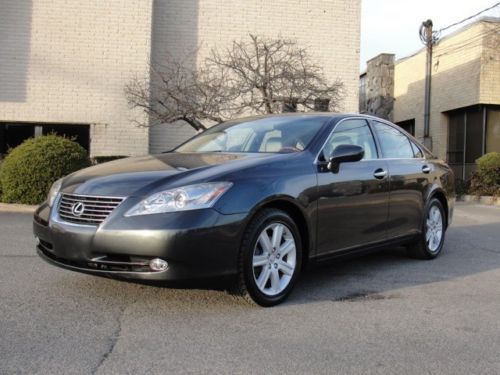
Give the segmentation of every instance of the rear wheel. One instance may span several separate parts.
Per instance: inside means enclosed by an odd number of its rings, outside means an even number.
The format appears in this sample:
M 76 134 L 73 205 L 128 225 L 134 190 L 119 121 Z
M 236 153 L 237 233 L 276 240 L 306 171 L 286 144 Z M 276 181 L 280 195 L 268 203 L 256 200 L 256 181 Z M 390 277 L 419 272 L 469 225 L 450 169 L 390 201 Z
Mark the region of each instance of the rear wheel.
M 302 257 L 302 250 L 300 236 L 297 226 L 290 216 L 286 212 L 275 209 L 264 209 L 256 215 L 246 229 L 239 256 L 238 275 L 236 293 L 248 301 L 263 306 L 272 306 L 280 303 L 288 297 L 300 272 Z
M 411 256 L 421 259 L 432 259 L 438 256 L 442 249 L 444 242 L 446 225 L 445 216 L 445 211 L 441 203 L 438 199 L 431 199 L 426 208 L 426 215 L 421 234 L 416 242 L 408 245 L 408 251 Z

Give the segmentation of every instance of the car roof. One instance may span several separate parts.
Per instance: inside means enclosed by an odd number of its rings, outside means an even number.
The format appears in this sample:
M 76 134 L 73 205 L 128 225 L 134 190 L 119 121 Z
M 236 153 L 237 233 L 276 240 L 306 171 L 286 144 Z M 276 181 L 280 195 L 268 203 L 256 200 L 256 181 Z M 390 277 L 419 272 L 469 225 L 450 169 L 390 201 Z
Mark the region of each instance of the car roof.
M 244 117 L 233 119 L 241 122 L 246 121 L 251 121 L 260 119 L 271 118 L 294 117 L 324 117 L 334 119 L 341 119 L 350 117 L 369 118 L 375 118 L 375 117 L 362 114 L 352 113 L 346 113 L 324 112 L 290 112 L 286 113 L 268 114 Z

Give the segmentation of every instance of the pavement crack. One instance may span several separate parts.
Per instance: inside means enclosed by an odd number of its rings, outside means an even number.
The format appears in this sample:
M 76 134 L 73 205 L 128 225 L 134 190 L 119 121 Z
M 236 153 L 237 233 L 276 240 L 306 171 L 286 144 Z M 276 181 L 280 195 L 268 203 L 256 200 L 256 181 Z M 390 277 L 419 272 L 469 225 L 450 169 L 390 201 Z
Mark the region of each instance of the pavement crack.
M 109 338 L 109 345 L 106 351 L 102 355 L 102 356 L 97 364 L 94 368 L 91 373 L 92 375 L 96 374 L 106 361 L 113 352 L 119 339 L 121 335 L 122 325 L 122 318 L 124 314 L 126 309 L 130 305 L 126 305 L 121 309 L 117 318 L 117 326 Z
M 352 302 L 367 301 L 388 300 L 397 298 L 401 297 L 397 294 L 385 295 L 375 291 L 362 291 L 350 293 L 346 295 L 332 299 L 331 302 Z

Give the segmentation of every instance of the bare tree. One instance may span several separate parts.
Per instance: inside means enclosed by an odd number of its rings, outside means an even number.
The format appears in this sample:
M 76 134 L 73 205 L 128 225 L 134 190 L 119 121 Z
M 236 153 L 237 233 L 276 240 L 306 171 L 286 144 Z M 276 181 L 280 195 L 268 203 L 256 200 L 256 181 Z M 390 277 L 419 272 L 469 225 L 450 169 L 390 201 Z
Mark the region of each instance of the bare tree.
M 225 107 L 237 98 L 237 95 L 231 93 L 229 89 L 225 84 L 227 73 L 226 69 L 211 70 L 206 67 L 199 69 L 189 68 L 190 64 L 185 60 L 179 61 L 169 57 L 161 64 L 150 65 L 151 79 L 135 77 L 125 88 L 125 93 L 128 101 L 132 108 L 139 108 L 145 112 L 147 120 L 136 122 L 140 126 L 150 126 L 165 123 L 171 123 L 181 120 L 186 122 L 196 130 L 205 129 L 207 122 L 219 123 L 229 116 Z
M 139 125 L 153 125 L 161 123 L 169 123 L 181 120 L 185 121 L 197 130 L 205 128 L 207 122 L 217 123 L 244 113 L 276 113 L 284 111 L 295 111 L 299 107 L 304 110 L 329 110 L 334 111 L 339 109 L 343 93 L 343 84 L 338 80 L 331 82 L 327 80 L 321 67 L 313 63 L 306 50 L 300 47 L 293 40 L 281 38 L 271 39 L 250 35 L 249 41 L 234 41 L 230 47 L 222 51 L 213 49 L 200 69 L 188 68 L 191 64 L 169 58 L 160 65 L 151 66 L 151 81 L 136 79 L 126 86 L 126 96 L 131 107 L 143 109 L 150 121 Z
M 333 111 L 339 109 L 344 85 L 338 80 L 332 83 L 328 82 L 321 67 L 313 63 L 305 48 L 299 47 L 295 41 L 283 38 L 269 39 L 250 34 L 250 41 L 233 42 L 231 47 L 221 53 L 217 50 L 213 50 L 208 62 L 215 67 L 221 67 L 230 71 L 232 78 L 228 83 L 234 91 L 239 92 L 240 105 L 242 109 L 249 108 L 258 113 L 278 113 L 284 108 L 293 109 L 298 105 L 302 105 L 305 109 L 317 109 L 319 103 L 323 104 L 328 100 L 328 109 Z

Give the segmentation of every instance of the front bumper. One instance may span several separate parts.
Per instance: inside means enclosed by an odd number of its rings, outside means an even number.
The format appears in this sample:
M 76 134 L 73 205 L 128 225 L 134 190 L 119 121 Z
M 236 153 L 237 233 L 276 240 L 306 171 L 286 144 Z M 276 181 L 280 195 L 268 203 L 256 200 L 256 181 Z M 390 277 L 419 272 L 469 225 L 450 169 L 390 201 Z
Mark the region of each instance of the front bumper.
M 243 225 L 247 215 L 241 214 L 224 215 L 213 209 L 208 209 L 171 213 L 130 217 L 124 217 L 120 209 L 116 209 L 100 226 L 77 225 L 63 221 L 44 203 L 35 213 L 33 224 L 34 233 L 37 238 L 37 253 L 48 263 L 67 269 L 97 275 L 140 280 L 181 280 L 232 275 L 237 272 L 237 260 Z M 152 258 L 160 258 L 166 260 L 170 266 L 164 271 L 152 271 L 147 265 Z

